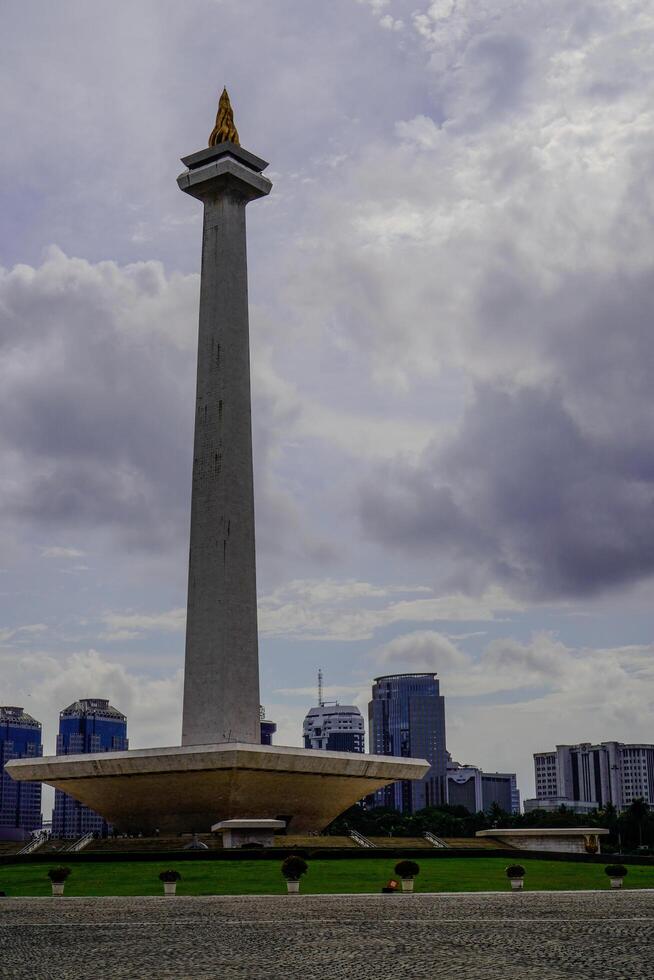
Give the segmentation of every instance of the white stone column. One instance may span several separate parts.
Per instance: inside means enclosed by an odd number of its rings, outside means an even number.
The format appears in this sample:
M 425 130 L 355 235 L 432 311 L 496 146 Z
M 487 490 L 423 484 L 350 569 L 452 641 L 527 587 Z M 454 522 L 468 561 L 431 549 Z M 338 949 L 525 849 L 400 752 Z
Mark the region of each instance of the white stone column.
M 189 169 L 178 178 L 180 188 L 203 202 L 204 212 L 190 542 L 182 745 L 260 741 L 259 690 L 248 310 L 245 207 L 249 201 L 268 194 L 272 185 L 261 173 L 267 164 L 232 143 L 223 143 L 183 159 Z

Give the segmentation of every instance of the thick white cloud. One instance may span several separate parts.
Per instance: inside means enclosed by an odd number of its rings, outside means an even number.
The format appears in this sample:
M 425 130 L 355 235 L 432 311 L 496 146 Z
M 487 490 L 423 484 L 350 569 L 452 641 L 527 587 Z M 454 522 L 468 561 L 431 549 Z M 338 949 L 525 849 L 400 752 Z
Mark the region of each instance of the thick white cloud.
M 323 580 L 318 582 L 295 581 L 271 594 L 261 596 L 259 602 L 259 626 L 262 636 L 344 641 L 349 642 L 371 639 L 376 631 L 401 623 L 447 621 L 494 620 L 498 614 L 520 609 L 519 605 L 500 590 L 493 589 L 475 598 L 461 593 L 423 596 L 431 589 L 424 587 L 417 589 L 389 586 L 382 588 L 359 582 L 336 582 Z M 405 592 L 410 598 L 391 599 L 392 595 Z M 386 599 L 372 603 L 373 599 Z
M 43 724 L 44 754 L 54 754 L 59 712 L 77 699 L 98 697 L 107 699 L 128 717 L 128 734 L 132 748 L 177 744 L 180 738 L 181 722 L 182 671 L 156 677 L 130 670 L 120 663 L 113 662 L 93 649 L 58 658 L 49 653 L 36 651 L 27 653 L 17 648 L 3 650 L 0 646 L 0 664 L 4 690 L 12 693 L 12 703 L 17 702 Z

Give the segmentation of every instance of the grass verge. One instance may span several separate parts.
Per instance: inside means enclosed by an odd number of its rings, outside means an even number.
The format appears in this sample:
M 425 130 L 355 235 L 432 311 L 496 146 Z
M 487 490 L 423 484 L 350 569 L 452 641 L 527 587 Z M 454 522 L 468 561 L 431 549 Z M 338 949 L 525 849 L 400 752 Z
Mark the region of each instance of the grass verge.
M 267 861 L 210 862 L 189 860 L 176 865 L 182 876 L 177 889 L 179 895 L 285 894 L 286 888 L 277 862 Z M 176 864 L 164 860 L 160 862 L 131 862 L 75 863 L 65 888 L 66 896 L 136 896 L 161 895 L 164 889 L 158 878 L 159 872 Z M 509 860 L 501 857 L 467 859 L 463 857 L 444 860 L 419 860 L 421 871 L 415 882 L 415 892 L 451 892 L 506 891 L 510 887 L 504 872 Z M 311 894 L 378 892 L 391 876 L 397 858 L 364 859 L 309 861 L 309 873 L 302 879 L 301 892 Z M 604 872 L 604 865 L 528 859 L 521 855 L 518 861 L 526 867 L 525 890 L 609 889 L 609 881 Z M 9 896 L 46 896 L 50 894 L 50 883 L 46 876 L 48 868 L 58 864 L 54 859 L 52 864 L 17 864 L 0 867 L 0 888 Z M 631 865 L 624 888 L 646 888 L 654 886 L 654 869 L 646 866 Z

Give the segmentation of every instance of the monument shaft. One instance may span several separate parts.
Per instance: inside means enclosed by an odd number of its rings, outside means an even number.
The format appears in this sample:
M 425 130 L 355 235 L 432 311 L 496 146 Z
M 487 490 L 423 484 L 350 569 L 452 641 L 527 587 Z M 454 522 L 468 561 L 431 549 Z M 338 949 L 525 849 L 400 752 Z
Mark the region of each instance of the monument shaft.
M 187 168 L 178 178 L 180 189 L 203 202 L 204 212 L 190 546 L 182 747 L 11 760 L 4 767 L 17 781 L 44 781 L 66 793 L 127 832 L 140 834 L 202 832 L 225 820 L 265 820 L 284 812 L 295 833 L 319 832 L 356 801 L 393 781 L 423 778 L 431 765 L 425 760 L 369 756 L 353 753 L 260 745 L 259 695 L 245 210 L 247 202 L 269 194 L 272 184 L 261 174 L 268 164 L 240 146 L 228 94 L 224 89 L 208 147 L 182 159 Z
M 231 155 L 223 147 L 203 152 L 214 160 L 191 169 L 179 178 L 181 188 L 204 202 L 204 212 L 191 518 L 182 745 L 260 741 L 258 653 L 249 343 L 245 206 L 248 201 L 269 191 L 271 184 L 239 159 L 250 155 L 235 146 Z

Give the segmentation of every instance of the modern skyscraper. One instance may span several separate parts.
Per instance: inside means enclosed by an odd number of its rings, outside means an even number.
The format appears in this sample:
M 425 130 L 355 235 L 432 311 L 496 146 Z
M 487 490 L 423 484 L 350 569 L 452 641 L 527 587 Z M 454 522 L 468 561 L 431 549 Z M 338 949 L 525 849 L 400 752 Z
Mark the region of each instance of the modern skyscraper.
M 493 805 L 498 805 L 505 813 L 520 813 L 520 795 L 517 786 L 516 773 L 492 773 L 482 772 L 482 808 L 484 812 L 489 811 Z
M 318 671 L 318 704 L 310 709 L 303 722 L 303 732 L 304 748 L 309 749 L 365 753 L 365 728 L 363 718 L 358 708 L 352 705 L 341 705 L 336 701 L 325 701 L 323 695 L 323 672 L 321 667 Z
M 352 705 L 341 705 L 337 702 L 323 702 L 317 706 L 311 708 L 304 719 L 303 728 L 304 748 L 311 749 L 365 753 L 365 733 L 364 720 L 358 708 Z
M 597 744 L 581 743 L 574 745 L 558 745 L 554 751 L 534 753 L 536 798 L 525 803 L 527 809 L 535 809 L 540 803 L 547 808 L 564 805 L 574 809 L 588 810 L 589 805 L 598 808 L 609 802 L 619 810 L 626 809 L 634 799 L 642 798 L 654 808 L 654 744 L 630 744 L 610 741 Z
M 446 800 L 446 748 L 444 699 L 439 690 L 439 682 L 435 673 L 414 673 L 382 676 L 375 679 L 369 709 L 370 750 L 374 754 L 420 758 L 430 761 L 430 769 L 422 779 L 397 782 L 378 791 L 375 795 L 376 805 L 392 807 L 408 814 L 428 806 L 438 805 Z
M 516 775 L 512 773 L 488 773 L 475 766 L 463 765 L 450 759 L 448 752 L 447 771 L 447 802 L 451 805 L 459 805 L 464 807 L 470 812 L 488 811 L 495 804 L 508 813 L 520 813 L 520 795 L 517 785 Z
M 75 755 L 83 753 L 99 753 L 128 750 L 127 718 L 106 700 L 94 698 L 76 701 L 60 713 L 59 733 L 57 739 L 57 755 Z M 110 825 L 98 814 L 60 790 L 55 790 L 55 802 L 52 825 L 53 836 L 59 838 L 77 838 L 89 832 L 104 836 L 111 830 Z
M 41 784 L 33 782 L 18 782 L 11 778 L 5 770 L 5 763 L 12 759 L 41 757 L 42 753 L 41 732 L 41 724 L 24 711 L 23 707 L 9 706 L 0 706 L 0 839 L 21 839 L 40 827 L 42 822 L 41 805 Z

